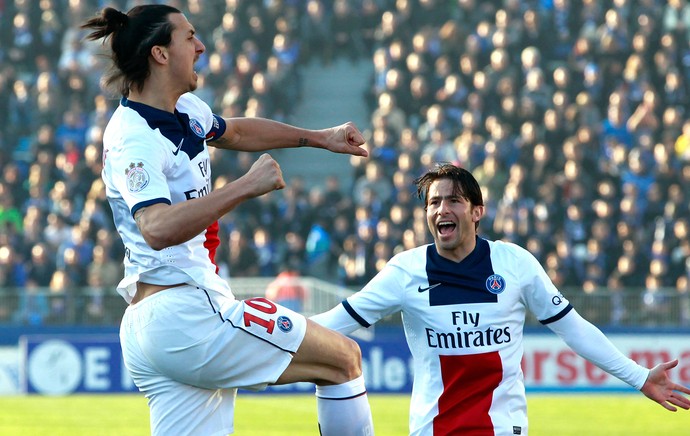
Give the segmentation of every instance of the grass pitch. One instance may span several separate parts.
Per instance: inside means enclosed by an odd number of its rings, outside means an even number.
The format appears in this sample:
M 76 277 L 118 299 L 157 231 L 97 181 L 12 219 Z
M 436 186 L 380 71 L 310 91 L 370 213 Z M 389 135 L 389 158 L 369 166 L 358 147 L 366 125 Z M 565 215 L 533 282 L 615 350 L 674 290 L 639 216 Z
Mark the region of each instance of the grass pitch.
M 602 436 L 688 434 L 690 427 L 690 411 L 669 412 L 637 393 L 616 395 L 584 394 L 568 395 L 558 394 L 550 395 L 528 394 L 531 436 L 564 436 L 575 435 Z M 147 401 L 140 395 L 77 395 L 65 397 L 42 397 L 38 396 L 0 397 L 0 435 L 19 436 L 67 435 L 72 436 L 144 436 L 149 434 Z M 240 393 L 237 400 L 235 418 L 235 434 L 242 436 L 316 436 L 316 401 L 312 395 L 253 395 Z M 377 436 L 406 436 L 409 396 L 371 394 L 370 398 Z

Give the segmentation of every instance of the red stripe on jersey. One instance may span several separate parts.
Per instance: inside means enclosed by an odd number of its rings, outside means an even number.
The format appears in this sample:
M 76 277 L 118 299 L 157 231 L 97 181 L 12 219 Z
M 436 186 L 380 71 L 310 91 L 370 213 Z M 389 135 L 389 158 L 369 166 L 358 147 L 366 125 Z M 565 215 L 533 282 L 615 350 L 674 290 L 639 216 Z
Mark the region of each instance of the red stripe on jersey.
M 219 268 L 215 261 L 216 250 L 220 243 L 219 236 L 218 238 L 219 226 L 218 221 L 216 221 L 206 229 L 205 237 L 204 246 L 208 251 L 210 261 L 216 266 L 216 272 L 218 274 Z
M 494 391 L 498 386 L 503 376 L 501 359 L 498 352 L 466 355 L 439 356 L 441 372 L 444 389 L 438 401 L 438 415 L 434 418 L 433 427 L 434 435 L 451 435 L 494 436 L 494 427 L 489 412 Z

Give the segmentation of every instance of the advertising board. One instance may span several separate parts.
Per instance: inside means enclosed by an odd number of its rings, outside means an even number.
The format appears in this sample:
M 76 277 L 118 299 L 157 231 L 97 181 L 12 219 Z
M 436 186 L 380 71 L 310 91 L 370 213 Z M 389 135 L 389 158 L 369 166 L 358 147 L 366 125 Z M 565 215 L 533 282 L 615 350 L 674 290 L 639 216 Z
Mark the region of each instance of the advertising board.
M 0 356 L 0 394 L 12 393 L 11 381 L 16 380 L 18 392 L 35 393 L 50 395 L 64 395 L 72 393 L 96 393 L 131 392 L 137 390 L 124 367 L 117 335 L 70 334 L 66 335 L 28 335 L 21 338 L 17 358 L 12 358 L 7 346 Z M 533 391 L 553 392 L 584 391 L 632 391 L 630 387 L 578 356 L 553 333 L 526 334 L 524 344 L 525 351 L 522 365 L 527 389 Z M 406 393 L 411 391 L 413 375 L 411 357 L 401 329 L 380 329 L 369 339 L 356 338 L 362 350 L 363 366 L 368 391 L 374 393 Z M 647 367 L 676 358 L 680 359 L 680 364 L 670 372 L 673 379 L 690 386 L 690 334 L 665 334 L 612 334 L 608 337 L 626 355 Z M 313 392 L 314 386 L 308 382 L 272 387 L 263 392 L 274 393 Z M 12 364 L 19 365 L 18 371 L 11 369 Z

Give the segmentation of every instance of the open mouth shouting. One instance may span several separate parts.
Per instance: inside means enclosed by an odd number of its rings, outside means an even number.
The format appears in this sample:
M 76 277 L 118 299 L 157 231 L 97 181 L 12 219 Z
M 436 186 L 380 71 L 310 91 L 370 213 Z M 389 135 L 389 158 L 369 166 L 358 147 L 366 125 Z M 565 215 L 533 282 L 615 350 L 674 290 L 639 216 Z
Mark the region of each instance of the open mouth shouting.
M 457 227 L 456 223 L 449 220 L 442 220 L 437 223 L 437 231 L 441 237 L 446 237 L 452 235 Z

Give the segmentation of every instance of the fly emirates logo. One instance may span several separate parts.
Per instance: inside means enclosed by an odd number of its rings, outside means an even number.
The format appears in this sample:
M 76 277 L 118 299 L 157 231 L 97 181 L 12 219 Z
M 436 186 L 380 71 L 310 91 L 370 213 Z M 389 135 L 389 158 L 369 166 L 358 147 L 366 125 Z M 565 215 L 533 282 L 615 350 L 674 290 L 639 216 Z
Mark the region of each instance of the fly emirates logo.
M 510 327 L 506 326 L 501 328 L 488 327 L 485 329 L 480 328 L 480 313 L 467 311 L 454 311 L 449 314 L 451 318 L 451 324 L 455 330 L 442 332 L 429 328 L 425 328 L 427 343 L 430 348 L 449 349 L 457 349 L 489 347 L 511 341 Z
M 205 196 L 209 194 L 211 190 L 210 177 L 210 166 L 209 159 L 204 159 L 197 163 L 197 166 L 200 172 L 201 177 L 205 180 L 205 184 L 197 189 L 192 189 L 184 192 L 186 199 L 189 200 L 195 198 L 199 198 Z

